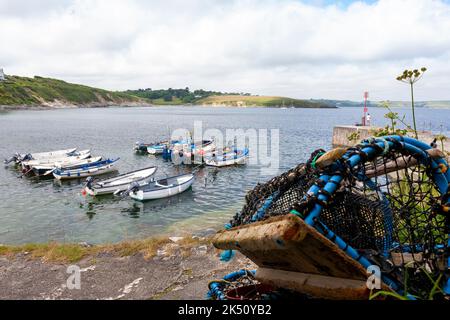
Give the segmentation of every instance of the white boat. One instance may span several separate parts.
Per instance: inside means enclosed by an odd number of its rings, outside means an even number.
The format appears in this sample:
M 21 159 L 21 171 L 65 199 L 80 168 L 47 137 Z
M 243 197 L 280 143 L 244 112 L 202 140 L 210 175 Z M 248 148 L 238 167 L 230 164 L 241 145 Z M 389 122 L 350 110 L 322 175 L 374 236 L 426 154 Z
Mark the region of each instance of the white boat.
M 53 170 L 57 168 L 66 170 L 71 169 L 75 169 L 82 166 L 100 161 L 103 158 L 100 156 L 86 159 L 75 159 L 78 157 L 69 157 L 63 161 L 52 163 L 54 164 L 44 164 L 32 166 L 33 173 L 38 176 L 51 174 Z
M 214 141 L 210 140 L 205 140 L 200 144 L 194 144 L 192 148 L 192 153 L 194 156 L 197 155 L 204 155 L 209 153 L 215 150 L 216 147 Z
M 52 158 L 46 158 L 38 160 L 35 159 L 22 162 L 22 167 L 28 169 L 35 166 L 46 165 L 52 165 L 56 163 L 56 162 L 65 163 L 75 162 L 81 160 L 89 158 L 91 155 L 90 150 L 83 150 L 72 156 L 60 156 Z
M 247 148 L 243 150 L 236 150 L 229 152 L 224 153 L 221 155 L 216 155 L 212 154 L 205 156 L 204 160 L 206 165 L 210 166 L 221 167 L 235 165 L 241 165 L 246 163 L 249 157 L 249 151 Z
M 46 152 L 34 153 L 28 154 L 35 160 L 41 160 L 45 159 L 60 158 L 65 156 L 69 156 L 76 152 L 77 148 L 72 148 L 68 149 L 61 150 Z M 28 155 L 26 154 L 20 156 L 24 158 Z
M 87 193 L 93 196 L 105 195 L 128 190 L 128 189 L 132 183 L 136 183 L 140 186 L 147 184 L 149 179 L 156 171 L 156 167 L 150 167 L 142 169 L 120 175 L 113 178 L 99 181 L 95 181 L 92 177 L 88 177 L 85 189 L 86 193 Z
M 147 148 L 147 152 L 150 154 L 154 155 L 158 154 L 162 154 L 164 150 L 165 147 L 166 149 L 169 145 L 169 143 L 167 142 L 163 142 L 161 143 L 160 143 L 148 146 Z
M 67 170 L 57 168 L 53 172 L 53 176 L 58 180 L 78 179 L 82 178 L 86 178 L 90 176 L 95 176 L 117 171 L 118 170 L 114 167 L 114 163 L 120 159 L 108 159 L 85 165 L 75 169 L 71 169 Z
M 141 201 L 158 199 L 170 197 L 181 193 L 187 190 L 191 186 L 194 181 L 194 174 L 186 174 L 182 175 L 158 180 L 150 182 L 143 186 L 134 188 L 130 191 L 129 196 L 134 199 Z
M 19 164 L 25 161 L 34 160 L 40 160 L 53 158 L 57 158 L 65 156 L 70 156 L 75 154 L 77 149 L 78 148 L 73 148 L 69 149 L 59 150 L 47 152 L 34 153 L 22 154 L 17 153 L 12 156 L 11 158 L 3 160 L 5 164 L 7 164 L 13 162 L 17 164 Z

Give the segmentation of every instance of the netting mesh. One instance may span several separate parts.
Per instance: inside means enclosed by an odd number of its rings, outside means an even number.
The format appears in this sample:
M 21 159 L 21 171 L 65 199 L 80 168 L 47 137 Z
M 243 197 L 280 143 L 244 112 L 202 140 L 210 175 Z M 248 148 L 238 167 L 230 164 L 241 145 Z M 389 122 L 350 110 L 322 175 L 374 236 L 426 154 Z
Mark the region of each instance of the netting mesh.
M 348 169 L 338 189 L 325 205 L 316 222 L 329 228 L 351 246 L 382 267 L 382 271 L 388 273 L 401 283 L 409 276 L 409 291 L 418 294 L 426 294 L 433 286 L 433 281 L 441 275 L 446 267 L 444 259 L 447 248 L 447 240 L 446 217 L 438 210 L 440 202 L 440 194 L 433 180 L 430 167 L 418 164 L 417 160 L 405 151 L 391 151 Z M 257 187 L 247 194 L 245 208 L 230 221 L 231 227 L 289 213 L 293 206 L 307 202 L 311 197 L 306 193 L 311 186 L 324 184 L 319 177 L 322 171 L 312 169 L 309 161 Z M 306 203 L 302 208 L 310 209 Z M 313 200 L 309 205 L 315 205 Z

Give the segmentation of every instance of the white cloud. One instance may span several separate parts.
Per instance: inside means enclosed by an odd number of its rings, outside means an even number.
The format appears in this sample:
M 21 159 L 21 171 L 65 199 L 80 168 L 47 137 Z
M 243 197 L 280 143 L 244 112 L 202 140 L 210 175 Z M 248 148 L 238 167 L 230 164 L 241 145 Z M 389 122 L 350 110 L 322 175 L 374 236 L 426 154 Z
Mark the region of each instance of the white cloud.
M 448 87 L 450 68 L 450 6 L 447 2 L 427 0 L 384 0 L 371 4 L 356 2 L 347 6 L 337 5 L 318 5 L 317 1 L 305 3 L 293 0 L 239 1 L 168 1 L 72 0 L 58 1 L 52 0 L 34 1 L 0 0 L 0 63 L 8 73 L 50 76 L 110 89 L 178 87 L 186 87 L 294 96 L 301 98 L 323 98 L 360 99 L 362 90 L 370 90 L 372 99 L 407 99 L 407 89 L 393 79 L 405 68 L 427 66 L 429 71 L 417 90 L 418 97 L 425 99 L 450 99 Z

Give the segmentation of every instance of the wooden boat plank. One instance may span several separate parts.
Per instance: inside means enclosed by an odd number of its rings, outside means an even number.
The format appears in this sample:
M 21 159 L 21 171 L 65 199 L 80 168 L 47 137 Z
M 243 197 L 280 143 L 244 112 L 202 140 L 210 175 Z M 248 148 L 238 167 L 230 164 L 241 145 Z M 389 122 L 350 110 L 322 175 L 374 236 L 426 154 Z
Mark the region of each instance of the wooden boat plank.
M 288 214 L 284 216 L 275 217 L 262 221 L 219 232 L 213 239 L 213 245 L 220 249 L 231 249 L 240 251 L 260 267 L 268 267 L 282 270 L 361 280 L 366 279 L 365 269 L 358 263 L 341 251 L 337 246 L 295 215 Z
M 368 300 L 371 291 L 367 288 L 366 281 L 344 278 L 326 276 L 281 270 L 266 268 L 259 268 L 256 273 L 256 279 L 262 283 L 270 285 L 276 288 L 281 288 L 288 289 L 305 294 L 309 295 L 315 298 L 323 299 L 346 300 Z

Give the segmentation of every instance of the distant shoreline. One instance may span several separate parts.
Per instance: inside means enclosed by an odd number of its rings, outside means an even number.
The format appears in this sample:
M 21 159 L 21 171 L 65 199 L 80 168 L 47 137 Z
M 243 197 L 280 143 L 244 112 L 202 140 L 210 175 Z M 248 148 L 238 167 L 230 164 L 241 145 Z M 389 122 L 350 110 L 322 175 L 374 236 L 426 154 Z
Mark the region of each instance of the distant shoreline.
M 269 106 L 260 106 L 256 105 L 248 106 L 219 105 L 189 104 L 182 105 L 178 104 L 160 104 L 137 103 L 133 103 L 113 104 L 99 104 L 73 105 L 69 104 L 65 105 L 56 105 L 52 106 L 48 105 L 0 105 L 0 111 L 24 111 L 28 110 L 33 111 L 56 110 L 67 109 L 87 109 L 94 108 L 92 109 L 107 108 L 116 107 L 123 108 L 146 107 L 194 107 L 217 108 L 231 108 L 235 109 L 258 108 L 285 109 L 337 109 L 340 107 L 332 106 L 310 107 L 291 107 Z

